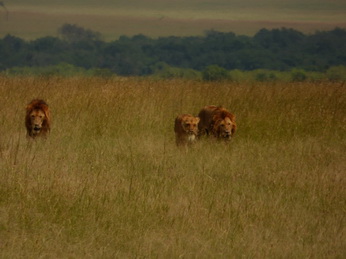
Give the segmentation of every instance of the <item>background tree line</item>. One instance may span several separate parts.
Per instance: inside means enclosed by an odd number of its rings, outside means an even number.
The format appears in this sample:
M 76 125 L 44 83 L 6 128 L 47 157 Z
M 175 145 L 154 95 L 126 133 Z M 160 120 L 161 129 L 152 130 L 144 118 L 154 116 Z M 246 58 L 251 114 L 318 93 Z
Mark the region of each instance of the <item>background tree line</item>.
M 293 29 L 284 28 L 271 30 L 263 29 L 257 32 L 253 37 L 215 31 L 207 31 L 204 36 L 176 37 L 162 37 L 155 39 L 142 35 L 136 35 L 132 37 L 122 36 L 116 41 L 106 42 L 102 40 L 101 34 L 75 25 L 65 24 L 59 30 L 59 37 L 44 37 L 31 41 L 27 41 L 11 35 L 7 35 L 0 39 L 0 71 L 21 67 L 26 68 L 36 68 L 54 66 L 64 64 L 82 69 L 100 71 L 120 75 L 149 75 L 165 71 L 170 68 L 170 73 L 182 73 L 182 71 L 205 71 L 204 75 L 208 76 L 206 69 L 212 70 L 222 74 L 225 70 L 236 70 L 249 71 L 261 69 L 267 70 L 288 71 L 295 69 L 316 72 L 324 72 L 334 66 L 346 66 L 346 30 L 339 28 L 329 31 L 318 31 L 313 34 L 307 35 Z M 263 74 L 263 79 L 270 79 L 271 75 Z

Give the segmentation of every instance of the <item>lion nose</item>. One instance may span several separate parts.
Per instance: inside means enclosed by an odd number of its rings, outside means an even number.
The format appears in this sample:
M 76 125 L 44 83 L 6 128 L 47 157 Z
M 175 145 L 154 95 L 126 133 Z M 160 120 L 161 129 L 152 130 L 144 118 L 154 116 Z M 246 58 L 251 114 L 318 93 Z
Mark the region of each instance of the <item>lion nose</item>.
M 231 135 L 231 131 L 226 131 L 225 134 L 227 137 L 231 137 L 232 133 Z

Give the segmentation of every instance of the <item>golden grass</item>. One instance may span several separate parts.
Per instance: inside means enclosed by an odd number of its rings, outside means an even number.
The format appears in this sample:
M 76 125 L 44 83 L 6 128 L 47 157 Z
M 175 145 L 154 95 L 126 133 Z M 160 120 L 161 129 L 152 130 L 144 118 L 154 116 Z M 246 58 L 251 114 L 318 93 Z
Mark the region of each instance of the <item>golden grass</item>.
M 194 81 L 154 81 L 138 79 L 62 78 L 12 78 L 0 77 L 0 124 L 0 258 L 7 258 L 65 258 L 166 257 L 207 258 L 253 257 L 258 258 L 342 258 L 345 254 L 345 138 L 345 88 L 339 84 L 263 84 L 205 83 Z M 211 139 L 203 139 L 187 152 L 179 150 L 175 145 L 173 128 L 175 115 L 182 113 L 196 114 L 206 104 L 221 104 L 236 114 L 239 127 L 232 144 L 217 143 Z M 30 100 L 37 97 L 45 99 L 52 110 L 53 121 L 51 134 L 46 140 L 28 141 L 25 136 L 24 107 Z

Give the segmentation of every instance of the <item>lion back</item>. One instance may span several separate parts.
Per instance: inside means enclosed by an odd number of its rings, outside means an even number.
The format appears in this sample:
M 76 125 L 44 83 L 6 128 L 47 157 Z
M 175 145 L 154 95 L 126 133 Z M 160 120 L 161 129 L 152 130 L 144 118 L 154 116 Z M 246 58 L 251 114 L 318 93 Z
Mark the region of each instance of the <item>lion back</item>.
M 210 105 L 203 108 L 202 108 L 198 115 L 198 116 L 200 119 L 200 121 L 198 125 L 200 135 L 208 134 L 211 132 L 212 128 L 214 114 L 218 107 L 214 105 Z
M 175 118 L 174 131 L 177 134 L 181 134 L 183 130 L 181 124 L 182 120 L 182 116 L 180 116 L 182 115 L 178 116 Z

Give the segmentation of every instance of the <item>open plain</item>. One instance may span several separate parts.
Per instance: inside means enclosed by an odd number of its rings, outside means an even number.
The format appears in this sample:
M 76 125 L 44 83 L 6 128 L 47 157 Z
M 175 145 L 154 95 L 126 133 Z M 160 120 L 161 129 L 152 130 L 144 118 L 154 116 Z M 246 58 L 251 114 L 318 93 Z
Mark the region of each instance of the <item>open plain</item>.
M 346 87 L 339 83 L 248 83 L 184 81 L 180 80 L 156 81 L 147 79 L 127 78 L 0 77 L 0 250 L 1 258 L 215 258 L 343 258 L 346 253 L 345 236 L 346 180 L 345 176 L 346 128 Z M 187 151 L 176 148 L 174 137 L 174 118 L 181 113 L 197 114 L 207 104 L 223 105 L 236 115 L 238 130 L 230 144 L 204 138 Z M 52 115 L 51 133 L 46 139 L 28 140 L 25 135 L 24 117 L 26 104 L 35 98 L 44 98 L 50 107 Z

